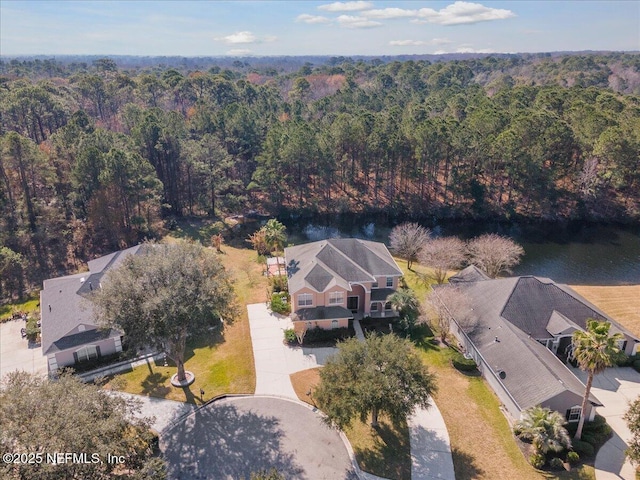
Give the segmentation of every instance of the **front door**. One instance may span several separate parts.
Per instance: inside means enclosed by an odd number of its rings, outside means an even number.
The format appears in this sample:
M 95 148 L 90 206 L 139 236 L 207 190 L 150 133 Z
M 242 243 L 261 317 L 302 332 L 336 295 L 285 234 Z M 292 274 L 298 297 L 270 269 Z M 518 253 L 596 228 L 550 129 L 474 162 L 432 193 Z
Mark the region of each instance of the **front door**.
M 352 311 L 352 313 L 356 313 L 358 311 L 359 303 L 359 297 L 357 296 L 348 296 L 347 301 L 347 309 L 348 309 Z

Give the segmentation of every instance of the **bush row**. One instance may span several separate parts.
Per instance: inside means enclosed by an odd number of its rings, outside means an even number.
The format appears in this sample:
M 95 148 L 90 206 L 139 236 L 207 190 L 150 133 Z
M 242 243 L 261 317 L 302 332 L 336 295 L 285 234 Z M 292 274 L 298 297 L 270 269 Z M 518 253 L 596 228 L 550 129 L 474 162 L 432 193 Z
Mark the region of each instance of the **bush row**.
M 460 352 L 456 351 L 453 356 L 451 360 L 453 366 L 460 371 L 466 372 L 473 371 L 478 367 L 473 359 L 468 359 Z

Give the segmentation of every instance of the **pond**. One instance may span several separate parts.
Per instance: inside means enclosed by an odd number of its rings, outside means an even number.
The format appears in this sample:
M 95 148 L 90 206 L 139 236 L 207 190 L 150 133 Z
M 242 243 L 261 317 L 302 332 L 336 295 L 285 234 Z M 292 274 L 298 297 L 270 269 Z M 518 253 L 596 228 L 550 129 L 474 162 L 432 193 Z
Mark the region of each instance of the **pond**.
M 580 223 L 570 224 L 545 224 L 525 225 L 482 222 L 445 222 L 434 220 L 424 223 L 437 236 L 457 235 L 466 239 L 485 233 L 497 233 L 511 237 L 525 248 L 525 255 L 521 263 L 513 272 L 517 275 L 532 275 L 548 277 L 560 283 L 594 285 L 609 285 L 640 284 L 640 227 L 621 227 L 608 225 Z M 353 237 L 387 242 L 391 227 L 386 218 L 343 216 L 333 218 L 285 219 L 290 242 L 295 244 L 335 237 Z

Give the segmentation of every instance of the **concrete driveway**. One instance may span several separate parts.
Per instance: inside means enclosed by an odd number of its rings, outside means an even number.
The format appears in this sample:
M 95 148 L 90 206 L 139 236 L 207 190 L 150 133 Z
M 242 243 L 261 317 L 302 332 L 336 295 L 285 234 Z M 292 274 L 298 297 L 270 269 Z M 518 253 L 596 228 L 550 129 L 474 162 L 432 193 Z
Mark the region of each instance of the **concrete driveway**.
M 252 304 L 247 305 L 256 372 L 256 395 L 278 395 L 297 399 L 290 380 L 289 374 L 326 364 L 328 358 L 336 352 L 337 348 L 312 348 L 290 347 L 284 343 L 284 330 L 293 327 L 291 320 L 287 317 L 270 312 L 264 304 Z
M 20 332 L 25 326 L 24 320 L 12 320 L 7 322 L 0 324 L 0 378 L 4 377 L 7 373 L 17 370 L 25 371 L 30 373 L 46 375 L 47 371 L 47 363 L 46 359 L 42 354 L 42 350 L 40 345 L 29 347 L 29 343 L 26 338 L 22 338 Z
M 237 397 L 223 399 L 204 406 L 161 434 L 160 446 L 168 466 L 169 478 L 185 480 L 213 480 L 250 478 L 251 473 L 274 468 L 287 479 L 314 480 L 354 480 L 358 478 L 354 472 L 347 450 L 338 432 L 326 426 L 322 421 L 320 415 L 296 402 L 272 397 Z
M 597 480 L 611 480 L 616 479 L 635 480 L 635 470 L 629 461 L 625 461 L 624 451 L 628 448 L 627 441 L 631 438 L 631 434 L 622 417 L 628 408 L 629 403 L 640 396 L 640 373 L 629 367 L 609 367 L 605 372 L 594 377 L 592 391 L 604 406 L 597 409 L 597 413 L 606 418 L 608 423 L 613 429 L 614 435 L 598 452 L 595 463 Z M 573 369 L 574 373 L 586 384 L 587 374 L 579 369 Z

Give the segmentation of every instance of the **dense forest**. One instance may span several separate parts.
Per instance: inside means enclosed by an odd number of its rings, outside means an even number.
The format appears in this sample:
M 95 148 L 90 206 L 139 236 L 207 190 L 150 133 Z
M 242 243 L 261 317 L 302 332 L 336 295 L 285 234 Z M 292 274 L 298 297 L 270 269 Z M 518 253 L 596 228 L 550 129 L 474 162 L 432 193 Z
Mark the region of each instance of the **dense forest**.
M 285 61 L 209 60 L 201 70 L 192 62 L 166 64 L 145 59 L 136 67 L 129 57 L 126 68 L 109 58 L 67 62 L 50 59 L 0 60 L 0 298 L 19 294 L 48 276 L 74 269 L 97 254 L 160 235 L 170 223 L 186 215 L 215 219 L 252 210 L 270 214 L 383 213 L 395 219 L 434 217 L 463 219 L 637 221 L 640 217 L 640 54 L 503 55 L 447 61 L 333 58 L 318 63 Z

